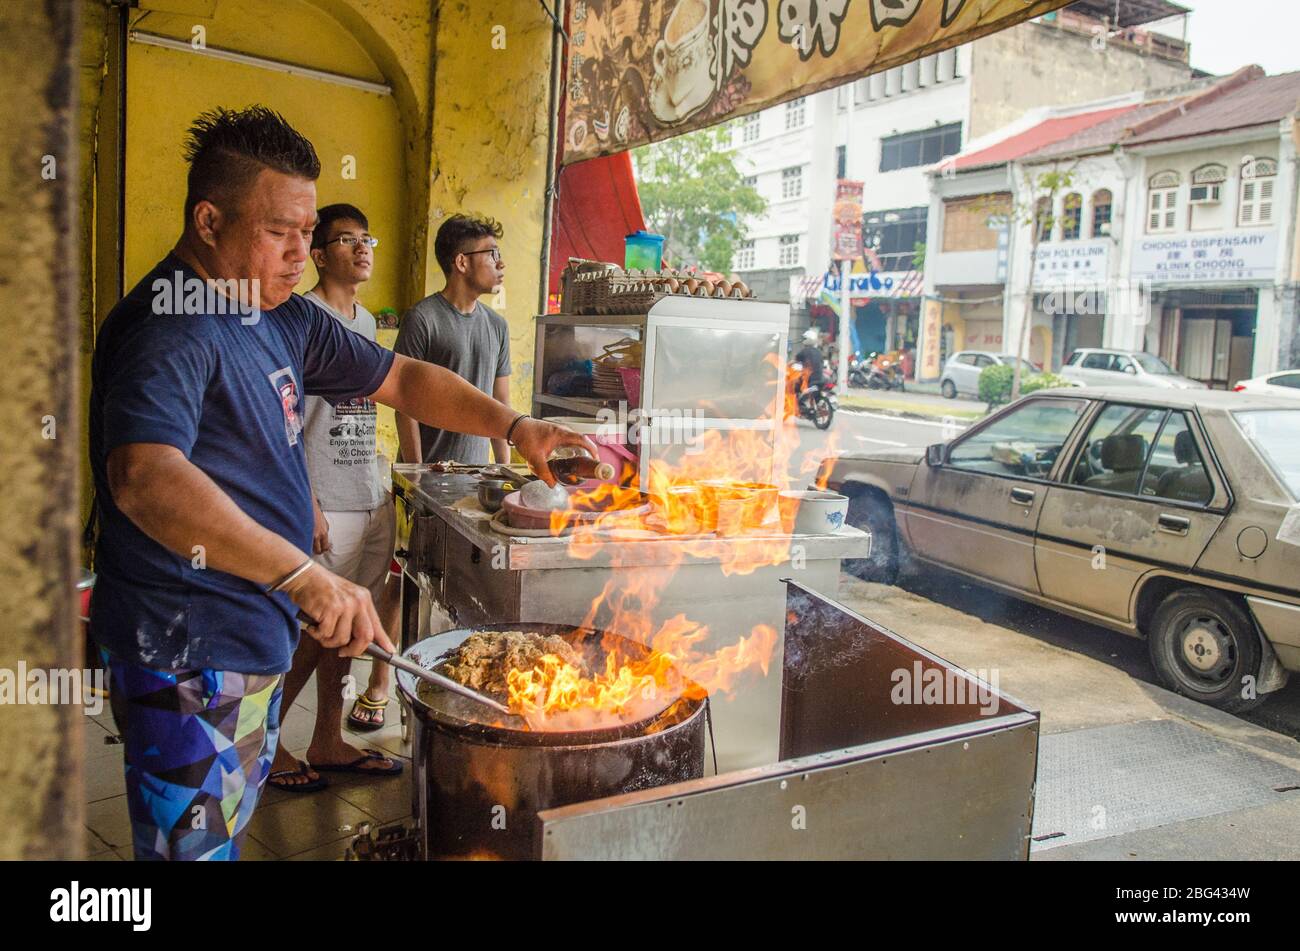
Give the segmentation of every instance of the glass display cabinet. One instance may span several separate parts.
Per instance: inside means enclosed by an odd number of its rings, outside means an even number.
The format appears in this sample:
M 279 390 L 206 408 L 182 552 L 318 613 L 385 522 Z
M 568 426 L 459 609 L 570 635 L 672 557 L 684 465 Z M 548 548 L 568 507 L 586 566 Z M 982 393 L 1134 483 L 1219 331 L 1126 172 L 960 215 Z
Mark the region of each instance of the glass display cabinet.
M 617 422 L 630 447 L 640 455 L 640 485 L 648 487 L 650 466 L 655 459 L 675 468 L 686 453 L 699 452 L 709 431 L 751 430 L 759 436 L 745 445 L 766 445 L 766 456 L 747 460 L 748 478 L 773 482 L 775 436 L 783 413 L 789 305 L 757 301 L 672 295 L 659 299 L 643 314 L 615 315 L 552 314 L 537 317 L 532 415 L 540 417 L 583 417 Z M 626 364 L 640 357 L 640 367 L 626 366 L 620 376 L 627 392 L 614 395 L 603 367 L 611 366 L 607 354 L 624 354 Z M 718 477 L 738 477 L 734 459 L 719 459 Z

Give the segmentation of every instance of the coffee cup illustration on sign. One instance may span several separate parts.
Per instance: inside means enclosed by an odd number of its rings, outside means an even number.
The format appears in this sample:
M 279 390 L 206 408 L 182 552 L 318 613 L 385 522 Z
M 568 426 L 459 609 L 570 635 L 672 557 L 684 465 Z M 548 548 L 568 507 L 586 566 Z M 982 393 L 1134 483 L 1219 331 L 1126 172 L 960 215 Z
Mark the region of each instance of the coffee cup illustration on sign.
M 711 16 L 709 0 L 679 0 L 668 20 L 662 37 L 654 48 L 653 58 L 655 74 L 650 97 L 651 110 L 658 120 L 668 123 L 678 122 L 695 113 L 708 102 L 718 85 L 718 32 Z

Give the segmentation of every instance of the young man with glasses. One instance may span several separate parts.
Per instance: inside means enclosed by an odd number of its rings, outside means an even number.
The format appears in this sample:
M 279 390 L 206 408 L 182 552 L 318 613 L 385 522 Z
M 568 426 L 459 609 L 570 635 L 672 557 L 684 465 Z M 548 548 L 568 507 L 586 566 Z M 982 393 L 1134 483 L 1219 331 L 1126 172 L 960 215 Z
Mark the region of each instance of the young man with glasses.
M 370 591 L 385 628 L 392 629 L 396 621 L 395 588 L 385 596 L 395 530 L 395 517 L 376 444 L 377 417 L 375 404 L 365 396 L 332 404 L 319 396 L 306 396 L 302 436 L 314 508 L 313 553 L 318 564 Z M 387 775 L 401 773 L 401 763 L 372 750 L 361 751 L 343 741 L 341 726 L 344 683 L 351 661 L 323 648 L 313 638 L 302 638 L 295 652 L 292 667 L 285 679 L 283 705 L 287 712 L 313 672 L 317 673 L 315 724 L 305 763 L 295 759 L 283 745 L 278 748 L 268 780 L 271 786 L 293 792 L 311 792 L 329 785 L 320 774 L 321 770 Z M 353 205 L 338 203 L 320 209 L 309 252 L 318 274 L 318 283 L 304 295 L 345 328 L 373 342 L 376 338 L 376 319 L 357 299 L 359 287 L 371 277 L 377 240 L 370 234 L 367 217 Z M 354 707 L 355 722 L 365 729 L 381 725 L 388 688 L 388 665 L 372 663 L 370 685 Z
M 489 218 L 455 214 L 442 223 L 435 238 L 435 256 L 446 278 L 445 288 L 419 302 L 404 316 L 394 349 L 396 353 L 445 367 L 504 404 L 509 402 L 510 353 L 508 324 L 502 316 L 478 300 L 501 285 L 505 273 L 497 241 L 503 235 L 501 225 Z M 487 464 L 489 439 L 427 427 L 398 412 L 396 419 L 403 462 L 455 461 L 468 464 Z M 496 463 L 510 462 L 509 448 L 505 439 L 492 439 L 491 444 Z

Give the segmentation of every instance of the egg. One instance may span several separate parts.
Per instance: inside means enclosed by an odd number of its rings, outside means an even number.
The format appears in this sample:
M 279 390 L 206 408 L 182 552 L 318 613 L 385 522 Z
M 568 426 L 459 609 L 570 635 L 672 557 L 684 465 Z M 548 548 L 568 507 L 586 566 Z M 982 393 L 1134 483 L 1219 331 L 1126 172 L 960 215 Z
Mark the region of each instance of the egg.
M 526 483 L 520 491 L 520 500 L 524 506 L 535 510 L 544 511 L 560 510 L 568 508 L 569 502 L 569 495 L 564 486 L 558 484 L 553 487 L 547 486 L 545 482 L 539 479 Z

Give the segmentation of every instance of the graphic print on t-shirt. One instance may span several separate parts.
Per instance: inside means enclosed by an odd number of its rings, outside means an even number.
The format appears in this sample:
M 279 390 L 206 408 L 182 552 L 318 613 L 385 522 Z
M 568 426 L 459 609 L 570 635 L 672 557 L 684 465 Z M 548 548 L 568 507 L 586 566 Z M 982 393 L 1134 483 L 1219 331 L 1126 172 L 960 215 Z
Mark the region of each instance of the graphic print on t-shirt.
M 299 388 L 290 368 L 284 367 L 268 375 L 279 397 L 285 421 L 287 442 L 291 446 L 298 445 L 298 437 L 303 428 L 303 423 L 298 411 L 300 396 Z
M 376 457 L 375 437 L 377 428 L 376 404 L 368 398 L 361 397 L 335 404 L 331 416 L 331 424 L 329 430 L 330 464 L 335 467 L 349 468 L 359 465 L 372 465 Z

